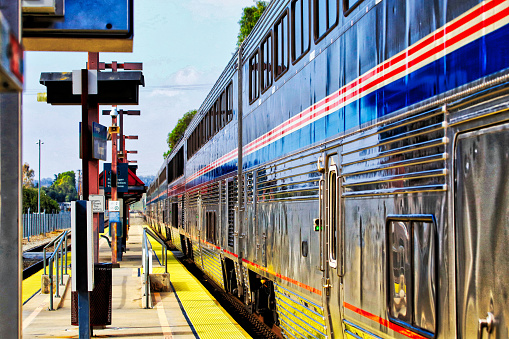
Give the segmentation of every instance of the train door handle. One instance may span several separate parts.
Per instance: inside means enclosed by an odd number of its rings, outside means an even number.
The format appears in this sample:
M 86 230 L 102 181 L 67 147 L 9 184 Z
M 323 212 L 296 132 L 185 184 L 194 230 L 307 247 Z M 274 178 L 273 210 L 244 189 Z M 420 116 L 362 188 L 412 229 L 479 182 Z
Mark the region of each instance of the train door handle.
M 495 323 L 495 319 L 494 315 L 490 312 L 488 312 L 487 317 L 484 319 L 479 319 L 478 328 L 478 339 L 482 339 L 484 331 L 485 328 L 487 332 L 487 333 L 491 333 L 493 330 Z

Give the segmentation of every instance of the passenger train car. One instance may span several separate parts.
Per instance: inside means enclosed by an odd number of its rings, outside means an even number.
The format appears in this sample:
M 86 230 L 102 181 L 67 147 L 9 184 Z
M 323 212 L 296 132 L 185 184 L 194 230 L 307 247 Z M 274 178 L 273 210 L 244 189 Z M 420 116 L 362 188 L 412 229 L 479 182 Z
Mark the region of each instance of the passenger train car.
M 509 338 L 509 256 L 506 251 L 509 240 L 509 42 L 509 0 L 274 0 L 221 74 L 182 139 L 167 158 L 149 190 L 146 214 L 152 225 L 221 287 L 240 298 L 249 309 L 288 338 Z

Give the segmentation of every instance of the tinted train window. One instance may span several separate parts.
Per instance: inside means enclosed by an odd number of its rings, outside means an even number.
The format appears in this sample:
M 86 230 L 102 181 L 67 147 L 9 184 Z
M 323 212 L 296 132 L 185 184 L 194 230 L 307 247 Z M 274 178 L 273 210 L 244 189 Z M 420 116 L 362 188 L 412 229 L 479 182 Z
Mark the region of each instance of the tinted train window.
M 363 0 L 343 0 L 343 10 L 344 16 L 346 16 L 350 14 Z
M 227 93 L 226 91 L 222 93 L 220 99 L 220 119 L 219 117 L 220 125 L 220 129 L 221 129 L 226 125 L 227 117 L 227 112 L 226 101 Z
M 212 244 L 216 244 L 216 212 L 206 212 L 206 241 L 212 243 Z
M 389 266 L 388 275 L 389 291 L 388 304 L 391 321 L 397 322 L 428 334 L 435 332 L 436 312 L 436 267 L 435 262 L 436 258 L 436 233 L 433 217 L 420 216 L 414 217 L 408 216 L 389 218 L 388 225 L 388 260 Z
M 337 24 L 338 16 L 338 0 L 314 0 L 314 32 L 315 40 L 322 38 L 329 30 Z
M 270 34 L 261 44 L 261 57 L 262 55 L 261 62 L 261 82 L 262 92 L 268 88 L 272 85 L 272 38 Z
M 283 74 L 288 68 L 289 61 L 288 46 L 288 30 L 289 24 L 288 19 L 288 15 L 285 13 L 281 18 L 275 25 L 274 30 L 274 44 L 275 48 L 274 55 L 274 66 L 275 64 L 274 73 L 276 79 Z
M 217 107 L 217 102 L 210 110 L 209 113 L 211 122 L 210 126 L 211 134 L 212 137 L 217 131 L 216 117 Z
M 309 49 L 310 45 L 310 23 L 309 0 L 294 0 L 291 7 L 292 11 L 292 59 L 294 62 L 301 58 Z
M 231 82 L 226 89 L 227 101 L 227 122 L 231 121 L 233 116 L 233 85 Z
M 249 63 L 249 67 L 250 95 L 249 97 L 251 102 L 255 100 L 259 97 L 259 88 L 258 73 L 259 55 L 258 51 L 250 58 Z

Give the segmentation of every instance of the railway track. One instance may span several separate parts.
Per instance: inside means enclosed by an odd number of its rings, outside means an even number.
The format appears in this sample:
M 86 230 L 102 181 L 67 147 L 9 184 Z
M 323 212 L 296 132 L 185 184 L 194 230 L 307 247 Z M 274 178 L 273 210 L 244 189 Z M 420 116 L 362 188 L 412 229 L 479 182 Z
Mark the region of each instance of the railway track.
M 41 244 L 28 250 L 23 252 L 23 280 L 28 278 L 43 268 L 44 264 L 42 259 L 34 259 L 29 257 L 25 257 L 25 253 L 41 253 L 46 245 L 51 242 L 52 239 L 49 239 L 48 241 Z M 47 250 L 47 261 L 54 250 L 54 246 L 50 246 Z M 69 244 L 68 249 L 70 249 L 70 235 L 69 238 Z

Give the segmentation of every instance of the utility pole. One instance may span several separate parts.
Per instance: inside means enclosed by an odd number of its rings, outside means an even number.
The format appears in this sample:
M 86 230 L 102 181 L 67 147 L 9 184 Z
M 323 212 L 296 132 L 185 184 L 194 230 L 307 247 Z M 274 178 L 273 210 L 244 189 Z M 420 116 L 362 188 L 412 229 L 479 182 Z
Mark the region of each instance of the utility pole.
M 39 178 L 38 183 L 38 214 L 40 214 L 40 205 L 41 187 L 41 148 L 41 144 L 45 144 L 39 139 L 37 145 L 38 143 L 39 149 L 39 161 L 38 174 Z

